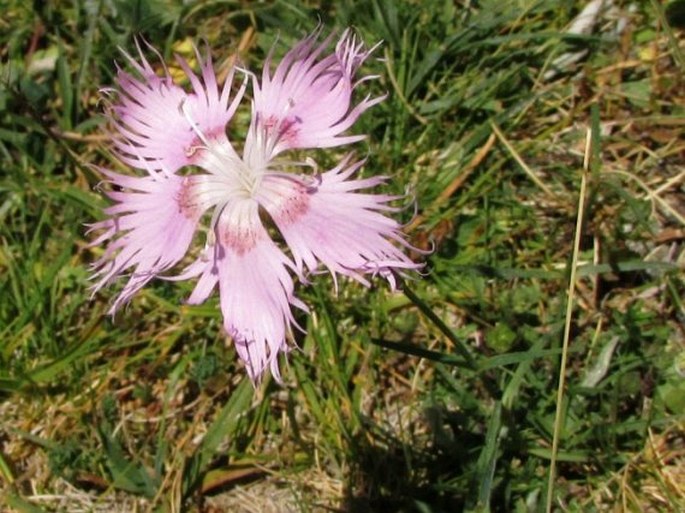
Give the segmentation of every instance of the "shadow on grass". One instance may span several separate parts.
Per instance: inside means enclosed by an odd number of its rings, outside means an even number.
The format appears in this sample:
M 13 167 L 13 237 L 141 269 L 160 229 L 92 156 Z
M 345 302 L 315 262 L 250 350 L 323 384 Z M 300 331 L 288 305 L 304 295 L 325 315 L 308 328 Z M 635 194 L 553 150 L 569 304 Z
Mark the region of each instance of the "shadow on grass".
M 365 512 L 386 511 L 409 512 L 417 511 L 428 512 L 464 511 L 469 508 L 471 490 L 476 488 L 471 478 L 473 467 L 480 453 L 470 449 L 483 446 L 484 436 L 469 431 L 467 427 L 468 420 L 465 415 L 445 411 L 436 407 L 430 407 L 423 410 L 420 423 L 424 424 L 412 441 L 402 440 L 368 420 L 363 430 L 351 441 L 354 457 L 347 482 L 342 511 Z

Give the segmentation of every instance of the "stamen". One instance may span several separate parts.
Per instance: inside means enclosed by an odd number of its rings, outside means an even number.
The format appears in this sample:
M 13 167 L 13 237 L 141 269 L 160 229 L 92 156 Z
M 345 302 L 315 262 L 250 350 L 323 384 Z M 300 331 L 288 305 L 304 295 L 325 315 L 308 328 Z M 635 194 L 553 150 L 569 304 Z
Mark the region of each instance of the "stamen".
M 185 149 L 184 153 L 187 158 L 189 158 L 193 157 L 196 152 L 204 147 L 195 145 L 196 146 L 191 146 Z
M 216 243 L 216 235 L 214 230 L 210 229 L 207 233 L 205 244 L 203 250 L 201 254 L 201 259 L 206 262 L 209 261 L 209 249 L 214 247 Z
M 206 149 L 211 152 L 210 145 L 203 132 L 199 129 L 197 125 L 191 117 L 186 105 L 186 98 L 183 98 L 179 105 L 179 111 L 185 118 L 188 122 L 191 128 L 195 133 L 199 139 L 205 146 L 203 149 Z
M 216 243 L 216 227 L 219 218 L 223 212 L 226 207 L 226 204 L 224 204 L 219 207 L 215 208 L 211 219 L 205 247 L 213 247 Z
M 250 177 L 248 173 L 244 173 L 242 169 L 236 169 L 238 162 L 233 162 L 229 155 L 220 153 L 217 149 L 217 145 L 210 142 L 199 126 L 193 119 L 188 109 L 186 98 L 183 98 L 179 105 L 179 111 L 187 121 L 191 128 L 203 145 L 195 145 L 191 146 L 185 150 L 186 156 L 191 157 L 200 149 L 208 151 L 218 162 L 227 164 L 221 167 L 229 174 L 236 178 L 245 189 L 253 196 L 255 187 L 255 177 Z
M 284 171 L 275 171 L 269 168 L 269 176 L 279 177 L 295 183 L 304 187 L 309 192 L 315 192 L 322 183 L 322 174 L 320 173 L 318 163 L 312 158 L 308 156 L 304 161 L 295 161 L 278 159 L 271 162 L 271 166 L 280 168 L 284 168 L 289 166 L 308 167 L 313 170 L 313 174 L 309 175 L 298 175 Z

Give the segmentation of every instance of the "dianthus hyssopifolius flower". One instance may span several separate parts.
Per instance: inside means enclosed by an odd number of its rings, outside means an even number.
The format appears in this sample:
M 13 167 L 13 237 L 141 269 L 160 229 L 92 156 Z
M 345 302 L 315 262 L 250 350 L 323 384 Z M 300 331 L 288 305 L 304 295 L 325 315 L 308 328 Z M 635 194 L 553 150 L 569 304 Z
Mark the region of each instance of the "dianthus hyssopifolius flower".
M 287 160 L 288 151 L 343 146 L 362 140 L 364 135 L 344 135 L 363 112 L 384 99 L 367 97 L 355 104 L 353 91 L 372 76 L 355 78 L 358 68 L 371 54 L 349 29 L 342 34 L 333 51 L 329 51 L 332 35 L 319 43 L 319 28 L 288 51 L 272 72 L 270 54 L 260 77 L 241 70 L 242 84 L 234 88 L 235 68 L 220 85 L 210 57 L 197 55 L 201 70 L 196 75 L 185 60 L 176 57 L 190 84 L 186 89 L 173 81 L 166 67 L 160 77 L 138 47 L 139 59 L 126 55 L 133 72 L 118 69 L 115 88 L 106 91 L 110 97 L 109 113 L 114 151 L 121 163 L 135 170 L 135 174 L 121 174 L 105 169 L 100 170 L 110 185 L 106 194 L 114 203 L 105 210 L 106 219 L 90 226 L 98 233 L 92 245 L 107 245 L 103 255 L 94 263 L 94 292 L 125 274 L 128 278 L 111 307 L 112 314 L 154 277 L 175 280 L 198 279 L 187 303 L 203 303 L 218 285 L 223 324 L 253 380 L 258 380 L 267 368 L 279 379 L 278 354 L 289 350 L 295 320 L 292 307 L 308 312 L 306 305 L 294 295 L 294 276 L 306 284 L 309 275 L 323 269 L 367 283 L 366 275 L 380 274 L 394 286 L 394 273 L 419 268 L 402 251 L 407 246 L 397 222 L 386 215 L 397 209 L 391 203 L 399 197 L 362 191 L 383 184 L 384 177 L 354 179 L 363 163 L 348 153 L 333 169 L 319 173 L 311 158 L 300 161 Z M 240 155 L 227 136 L 227 128 L 250 83 L 252 118 Z M 167 274 L 189 254 L 195 257 L 175 276 Z M 205 239 L 204 248 L 190 249 L 199 231 Z M 271 239 L 269 225 L 279 232 L 283 243 Z

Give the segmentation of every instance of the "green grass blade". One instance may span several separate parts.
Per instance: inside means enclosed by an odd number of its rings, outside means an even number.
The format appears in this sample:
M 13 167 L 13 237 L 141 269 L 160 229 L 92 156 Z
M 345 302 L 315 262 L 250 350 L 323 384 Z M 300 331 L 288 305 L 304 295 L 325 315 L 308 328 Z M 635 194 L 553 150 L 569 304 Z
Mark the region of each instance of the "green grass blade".
M 219 412 L 196 450 L 186 463 L 183 475 L 183 494 L 188 495 L 200 484 L 203 474 L 207 471 L 213 457 L 220 443 L 227 437 L 233 435 L 241 422 L 244 414 L 250 406 L 254 390 L 252 383 L 248 379 L 244 379 L 232 393 L 227 403 Z

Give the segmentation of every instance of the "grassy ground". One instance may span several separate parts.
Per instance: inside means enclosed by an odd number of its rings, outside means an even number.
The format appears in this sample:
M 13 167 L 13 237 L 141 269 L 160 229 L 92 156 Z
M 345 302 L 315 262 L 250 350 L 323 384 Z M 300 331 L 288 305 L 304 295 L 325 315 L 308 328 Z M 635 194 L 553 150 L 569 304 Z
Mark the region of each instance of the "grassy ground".
M 132 1 L 23 2 L 8 0 L 0 24 L 0 295 L 0 510 L 22 512 L 79 511 L 543 511 L 547 505 L 550 469 L 555 469 L 550 497 L 556 511 L 685 511 L 685 383 L 684 292 L 685 60 L 681 2 L 665 8 L 658 1 L 610 2 L 584 34 L 567 32 L 585 2 L 539 0 L 312 2 Z M 117 47 L 131 48 L 138 33 L 168 56 L 175 52 L 190 56 L 191 42 L 208 41 L 217 62 L 226 65 L 236 59 L 257 70 L 277 36 L 280 54 L 321 19 L 328 30 L 354 26 L 367 43 L 385 41 L 365 70 L 381 76 L 372 87 L 390 97 L 362 118 L 355 130 L 369 134 L 367 173 L 392 176 L 387 189 L 414 196 L 418 213 L 404 212 L 408 236 L 417 247 L 430 248 L 425 275 L 393 294 L 380 284 L 370 290 L 344 281 L 336 297 L 329 277 L 322 276 L 300 294 L 313 309 L 300 347 L 283 366 L 284 386 L 267 381 L 253 390 L 222 330 L 216 299 L 196 308 L 182 305 L 192 286 L 154 282 L 112 321 L 106 314 L 114 290 L 89 298 L 88 266 L 102 250 L 88 247 L 85 224 L 100 218 L 104 202 L 89 164 L 115 165 L 109 152 L 97 88 L 112 84 Z M 561 403 L 556 392 L 562 375 L 565 381 Z

